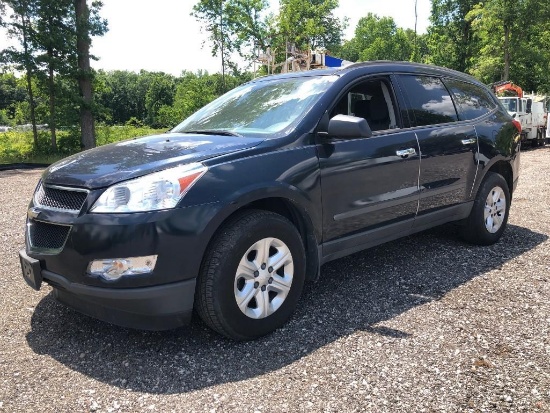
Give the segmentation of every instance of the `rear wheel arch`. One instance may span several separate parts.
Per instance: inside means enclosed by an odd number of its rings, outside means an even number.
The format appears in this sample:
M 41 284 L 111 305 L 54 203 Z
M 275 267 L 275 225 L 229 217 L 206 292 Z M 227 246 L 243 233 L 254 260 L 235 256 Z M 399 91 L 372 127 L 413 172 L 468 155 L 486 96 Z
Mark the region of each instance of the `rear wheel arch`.
M 502 176 L 505 180 L 507 184 L 510 195 L 512 197 L 513 187 L 513 170 L 510 164 L 504 160 L 500 160 L 490 166 L 486 173 L 484 177 L 481 181 L 483 181 L 488 172 L 496 173 Z
M 476 194 L 469 216 L 463 221 L 460 230 L 462 238 L 466 241 L 476 245 L 491 245 L 498 241 L 506 227 L 508 220 L 511 196 L 506 179 L 498 172 L 488 171 L 485 175 Z

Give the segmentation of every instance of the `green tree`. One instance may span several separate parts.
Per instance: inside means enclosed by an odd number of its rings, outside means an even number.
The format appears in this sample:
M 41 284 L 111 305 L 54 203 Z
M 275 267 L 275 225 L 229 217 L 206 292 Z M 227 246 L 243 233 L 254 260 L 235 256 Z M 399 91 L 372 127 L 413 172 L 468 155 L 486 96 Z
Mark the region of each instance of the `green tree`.
M 224 89 L 223 80 L 220 74 L 208 74 L 207 72 L 199 71 L 197 73 L 187 72 L 183 72 L 177 86 L 173 105 L 171 109 L 160 109 L 164 116 L 165 126 L 174 126 L 222 94 Z M 226 86 L 233 88 L 251 79 L 250 73 L 226 76 Z
M 8 33 L 19 41 L 20 48 L 8 48 L 2 52 L 3 61 L 14 65 L 15 70 L 25 70 L 31 120 L 35 137 L 35 149 L 37 145 L 36 120 L 38 107 L 34 94 L 44 90 L 48 98 L 48 114 L 47 121 L 50 127 L 52 149 L 56 150 L 57 142 L 56 135 L 59 113 L 58 107 L 61 103 L 71 111 L 74 105 L 80 108 L 82 129 L 82 143 L 85 148 L 94 146 L 91 81 L 92 73 L 89 63 L 89 49 L 91 36 L 103 34 L 106 29 L 106 22 L 101 19 L 98 13 L 102 3 L 93 1 L 89 10 L 85 0 L 12 0 L 1 2 L 11 11 L 9 16 L 2 19 L 2 24 L 8 28 Z M 80 98 L 78 98 L 77 86 L 80 86 Z M 36 82 L 38 90 L 33 87 Z
M 206 30 L 210 33 L 209 38 L 211 45 L 211 52 L 213 57 L 219 54 L 221 61 L 222 76 L 224 81 L 227 67 L 232 65 L 231 59 L 231 55 L 234 50 L 233 36 L 229 33 L 228 21 L 230 14 L 229 6 L 229 1 L 225 0 L 200 0 L 193 8 L 193 16 L 198 20 L 205 25 Z
M 36 34 L 32 24 L 33 19 L 35 19 L 37 11 L 36 0 L 4 0 L 1 4 L 2 18 L 0 21 L 3 27 L 7 28 L 8 36 L 17 40 L 20 48 L 10 47 L 2 51 L 1 58 L 2 62 L 14 65 L 14 68 L 25 73 L 26 84 L 30 111 L 30 119 L 32 124 L 34 149 L 38 149 L 38 134 L 36 125 L 35 102 L 33 84 L 33 77 L 37 69 L 36 60 L 36 53 L 33 47 L 33 39 Z M 6 6 L 11 10 L 10 14 L 5 19 Z
M 175 80 L 173 76 L 162 73 L 155 73 L 149 85 L 149 87 L 145 96 L 145 104 L 147 113 L 146 124 L 154 128 L 158 128 L 168 126 L 163 122 L 166 122 L 166 107 L 171 107 L 173 103 L 176 86 Z M 162 108 L 162 120 L 159 116 Z
M 268 32 L 267 18 L 265 12 L 269 6 L 269 0 L 233 0 L 227 2 L 227 22 L 228 28 L 233 37 L 233 45 L 240 56 L 250 60 L 253 56 L 255 45 L 263 49 L 267 46 Z M 238 72 L 234 71 L 233 74 L 238 76 Z
M 133 72 L 119 70 L 107 72 L 101 70 L 96 73 L 96 81 L 103 86 L 100 90 L 96 90 L 96 95 L 98 106 L 102 107 L 103 119 L 118 125 L 125 124 L 130 118 L 134 118 L 142 122 L 145 120 L 145 95 L 147 90 L 139 87 L 138 83 L 140 75 Z
M 280 0 L 280 9 L 277 21 L 277 35 L 285 42 L 293 43 L 299 48 L 305 50 L 314 49 L 320 47 L 324 47 L 330 50 L 341 45 L 342 39 L 343 31 L 347 22 L 339 20 L 334 14 L 335 9 L 339 6 L 339 0 Z
M 423 63 L 428 63 L 430 58 L 430 52 L 428 44 L 429 39 L 427 34 L 421 34 L 415 33 L 415 31 L 411 29 L 405 29 L 404 33 L 407 38 L 410 45 L 412 45 L 412 54 L 410 58 L 411 61 Z
M 15 116 L 16 108 L 18 104 L 27 100 L 27 92 L 24 86 L 13 73 L 0 74 L 0 111 L 4 113 L 2 124 L 6 124 L 11 123 Z
M 236 53 L 248 59 L 252 59 L 254 44 L 262 48 L 266 48 L 267 24 L 263 14 L 269 5 L 268 0 L 200 0 L 193 8 L 192 16 L 202 23 L 209 35 L 212 56 L 220 55 L 224 90 L 228 89 L 226 83 L 226 74 L 230 68 L 234 74 L 238 72 L 236 63 L 232 61 L 232 55 Z
M 374 14 L 370 13 L 365 17 L 361 18 L 356 26 L 354 38 L 344 44 L 342 48 L 342 57 L 347 60 L 356 61 L 383 60 L 394 60 L 409 61 L 413 54 L 413 44 L 411 41 L 411 35 L 406 33 L 402 28 L 398 28 L 392 17 L 379 17 Z
M 37 17 L 35 22 L 36 32 L 34 39 L 34 46 L 39 53 L 36 59 L 40 70 L 36 72 L 46 86 L 49 103 L 49 112 L 48 123 L 50 131 L 50 139 L 52 150 L 57 151 L 57 136 L 56 138 L 58 96 L 61 90 L 56 84 L 56 78 L 58 74 L 67 76 L 70 74 L 72 61 L 71 56 L 74 52 L 71 48 L 71 44 L 74 44 L 74 19 L 72 19 L 71 10 L 72 5 L 71 0 L 38 0 L 37 5 Z
M 485 82 L 489 83 L 499 80 L 512 80 L 527 90 L 536 90 L 543 85 L 548 73 L 548 63 L 550 56 L 546 41 L 549 37 L 550 25 L 550 12 L 545 2 L 538 0 L 489 0 L 475 6 L 467 16 L 480 42 L 480 48 L 477 54 L 471 72 Z
M 76 51 L 77 59 L 76 78 L 78 82 L 80 94 L 80 99 L 79 103 L 80 111 L 81 141 L 84 149 L 94 148 L 96 144 L 95 133 L 95 127 L 93 111 L 93 91 L 92 87 L 93 75 L 90 64 L 90 49 L 92 41 L 92 37 L 102 35 L 107 31 L 107 22 L 100 17 L 99 12 L 102 6 L 102 1 L 93 1 L 90 8 L 85 0 L 74 0 L 75 29 L 76 35 Z
M 474 57 L 478 54 L 480 46 L 474 30 L 472 26 L 472 20 L 467 17 L 479 0 L 432 0 L 432 6 L 430 19 L 431 25 L 428 29 L 428 34 L 429 62 L 438 65 L 451 68 L 463 72 L 469 72 L 472 67 Z

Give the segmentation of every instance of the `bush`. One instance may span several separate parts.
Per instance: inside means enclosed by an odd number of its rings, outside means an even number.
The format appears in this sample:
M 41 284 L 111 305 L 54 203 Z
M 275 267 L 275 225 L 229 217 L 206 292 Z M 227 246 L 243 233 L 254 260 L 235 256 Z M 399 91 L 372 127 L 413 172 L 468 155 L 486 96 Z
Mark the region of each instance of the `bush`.
M 160 130 L 147 127 L 139 127 L 127 125 L 123 126 L 112 126 L 98 125 L 96 128 L 96 136 L 97 146 L 99 146 L 124 140 L 166 132 L 164 130 Z
M 80 151 L 81 150 L 80 131 L 76 128 L 71 128 L 64 130 L 59 130 L 56 132 L 57 138 L 57 151 L 53 151 L 51 146 L 50 135 L 49 131 L 39 131 L 38 136 L 38 149 L 34 148 L 32 131 L 26 131 L 16 130 L 0 133 L 0 164 L 24 162 L 50 163 Z M 158 130 L 146 127 L 126 126 L 112 126 L 98 125 L 96 128 L 96 134 L 97 146 L 143 136 L 162 133 L 166 130 Z
M 139 127 L 143 127 L 145 126 L 143 122 L 135 117 L 130 117 L 130 118 L 125 124 L 126 126 Z
M 70 155 L 78 152 L 82 149 L 81 138 L 80 130 L 76 128 L 69 128 L 69 129 L 62 131 L 57 132 L 58 139 L 57 140 L 58 153 L 66 155 Z
M 30 132 L 11 131 L 0 133 L 0 162 L 4 163 L 19 162 L 23 162 L 27 159 L 32 156 L 34 152 L 32 132 Z

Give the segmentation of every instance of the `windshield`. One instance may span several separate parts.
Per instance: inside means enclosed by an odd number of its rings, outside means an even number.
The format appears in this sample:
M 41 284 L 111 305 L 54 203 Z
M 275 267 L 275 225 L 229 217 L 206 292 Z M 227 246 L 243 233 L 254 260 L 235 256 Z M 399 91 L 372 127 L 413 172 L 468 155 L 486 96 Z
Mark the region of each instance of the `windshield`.
M 337 78 L 336 76 L 311 76 L 307 77 L 287 78 L 246 84 L 227 93 L 199 110 L 173 129 L 172 132 L 224 131 L 245 135 L 249 133 L 260 133 L 271 134 L 279 132 L 301 119 L 320 97 Z
M 508 112 L 517 112 L 517 98 L 504 98 L 506 99 L 501 99 L 500 98 L 501 102 Z

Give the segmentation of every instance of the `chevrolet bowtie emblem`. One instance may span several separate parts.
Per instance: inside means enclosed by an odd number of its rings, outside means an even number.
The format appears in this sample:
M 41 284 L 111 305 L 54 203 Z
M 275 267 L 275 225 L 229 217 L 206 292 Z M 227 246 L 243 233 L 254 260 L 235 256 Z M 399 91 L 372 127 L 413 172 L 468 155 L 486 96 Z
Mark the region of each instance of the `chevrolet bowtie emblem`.
M 39 215 L 40 211 L 36 208 L 32 207 L 34 208 L 29 208 L 27 214 L 29 218 L 33 219 L 37 217 Z

